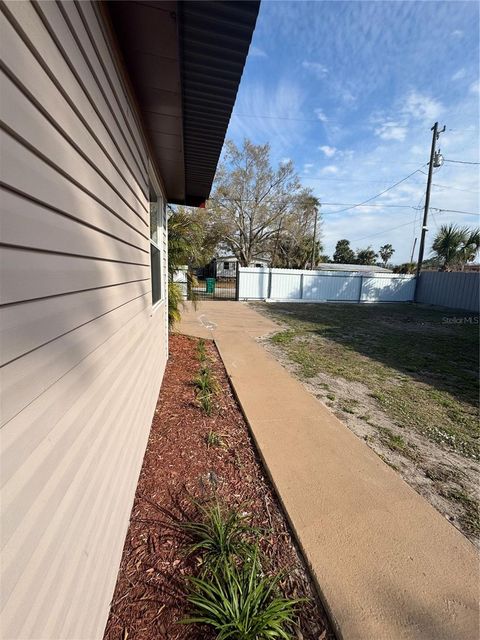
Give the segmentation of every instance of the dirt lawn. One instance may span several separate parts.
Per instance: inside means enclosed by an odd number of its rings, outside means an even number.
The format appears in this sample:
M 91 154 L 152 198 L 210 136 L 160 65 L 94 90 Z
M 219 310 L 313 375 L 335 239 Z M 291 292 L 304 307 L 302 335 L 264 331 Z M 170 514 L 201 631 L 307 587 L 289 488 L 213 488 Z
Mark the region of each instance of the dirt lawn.
M 332 409 L 340 419 L 473 542 L 480 547 L 480 528 L 478 494 L 480 464 L 480 435 L 478 405 L 478 351 L 479 347 L 478 316 L 410 304 L 380 305 L 255 303 L 254 308 L 280 323 L 279 332 L 263 341 L 266 348 L 301 380 L 310 392 Z

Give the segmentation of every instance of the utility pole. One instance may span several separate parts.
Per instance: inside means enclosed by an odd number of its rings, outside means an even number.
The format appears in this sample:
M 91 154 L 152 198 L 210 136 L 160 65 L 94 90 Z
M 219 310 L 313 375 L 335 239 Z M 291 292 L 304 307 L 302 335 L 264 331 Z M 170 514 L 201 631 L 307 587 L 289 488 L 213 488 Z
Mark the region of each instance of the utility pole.
M 435 123 L 431 130 L 433 131 L 430 156 L 428 175 L 427 181 L 425 203 L 423 220 L 416 273 L 415 298 L 417 290 L 419 277 L 423 261 L 425 245 L 430 198 L 432 175 L 434 166 L 441 166 L 437 158 L 436 149 L 436 143 L 441 133 L 445 132 L 445 125 L 442 130 L 438 132 L 438 122 Z
M 313 239 L 312 248 L 311 265 L 311 269 L 313 272 L 315 265 L 316 242 L 317 229 L 318 213 L 317 208 L 318 207 L 314 206 L 314 224 Z
M 415 249 L 417 241 L 417 237 L 415 237 L 412 249 L 410 261 L 410 264 L 413 264 L 414 256 Z

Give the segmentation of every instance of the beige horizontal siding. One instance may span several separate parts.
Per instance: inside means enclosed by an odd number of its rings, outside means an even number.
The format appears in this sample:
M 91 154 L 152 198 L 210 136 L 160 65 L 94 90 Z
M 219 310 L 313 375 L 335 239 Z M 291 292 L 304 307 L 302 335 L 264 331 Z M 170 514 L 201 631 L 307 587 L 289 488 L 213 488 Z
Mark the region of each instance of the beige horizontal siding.
M 101 639 L 115 582 L 135 489 L 168 352 L 167 318 L 165 301 L 152 308 L 151 299 L 147 153 L 134 107 L 130 102 L 96 7 L 88 3 L 25 2 L 0 3 L 0 43 L 3 59 L 0 144 L 2 150 L 0 224 L 0 339 L 1 431 L 0 467 L 2 536 L 1 638 L 9 639 Z M 166 275 L 166 232 L 162 233 L 163 267 Z
M 10 593 L 3 612 L 3 621 L 10 621 L 7 638 L 95 638 L 101 636 L 109 598 L 112 592 L 137 477 L 148 433 L 146 425 L 151 419 L 162 371 L 158 364 L 154 345 L 162 336 L 158 326 L 151 326 L 154 330 L 147 341 L 143 326 L 135 339 L 130 339 L 119 352 L 107 355 L 100 365 L 101 372 L 55 425 L 33 422 L 30 429 L 48 429 L 48 433 L 31 452 L 24 452 L 21 466 L 2 488 L 4 516 L 3 588 Z M 8 426 L 10 431 L 16 426 L 13 420 Z
M 77 56 L 76 62 L 79 70 L 72 64 L 68 55 L 59 45 L 58 34 L 51 34 L 47 28 L 48 22 L 41 19 L 42 12 L 55 3 L 47 2 L 33 4 L 27 1 L 22 2 L 8 1 L 3 6 L 8 18 L 16 27 L 17 32 L 27 44 L 32 52 L 50 74 L 72 99 L 75 104 L 80 106 L 86 122 L 92 123 L 106 145 L 116 147 L 115 155 L 124 158 L 131 170 L 135 172 L 139 185 L 143 183 L 146 194 L 148 182 L 144 163 L 140 164 L 127 143 L 125 130 L 119 127 L 112 115 L 110 109 L 105 106 L 100 89 L 96 84 L 84 60 Z
M 93 227 L 79 218 L 74 218 L 39 204 L 14 192 L 0 188 L 0 221 L 2 243 L 25 248 L 40 249 L 44 251 L 56 251 L 60 245 L 63 251 L 69 254 L 139 264 L 149 264 L 149 244 L 147 240 L 137 236 L 138 247 L 113 237 L 106 230 Z
M 148 246 L 148 234 L 147 230 L 131 224 L 125 220 L 123 210 L 117 211 L 112 211 L 85 191 L 75 185 L 68 177 L 61 174 L 43 159 L 8 134 L 0 130 L 0 148 L 4 157 L 8 157 L 9 161 L 2 164 L 2 180 L 8 187 L 17 191 L 25 196 L 53 209 L 56 209 L 106 232 L 134 245 Z
M 54 77 L 45 70 L 45 62 L 40 65 L 39 58 L 34 55 L 25 42 L 20 41 L 20 51 L 16 51 L 12 44 L 18 40 L 17 32 L 5 16 L 0 15 L 2 37 L 1 48 L 5 71 L 37 107 L 63 134 L 71 143 L 77 145 L 88 159 L 104 153 L 104 160 L 101 167 L 97 166 L 111 183 L 132 203 L 131 196 L 142 202 L 146 195 L 137 183 L 126 162 L 122 160 L 118 166 L 111 162 L 114 145 L 102 145 L 102 125 L 99 121 L 95 124 L 100 131 L 94 130 L 95 122 L 88 123 L 77 106 Z
M 2 99 L 0 103 L 0 117 L 9 131 L 41 157 L 46 159 L 59 172 L 70 177 L 74 184 L 83 189 L 112 210 L 123 210 L 125 218 L 131 225 L 137 225 L 139 221 L 146 229 L 148 224 L 146 209 L 139 204 L 136 208 L 125 200 L 104 178 L 93 166 L 98 161 L 103 168 L 104 159 L 100 157 L 94 157 L 89 161 L 71 145 L 50 122 L 18 88 L 8 77 L 0 73 L 0 81 L 2 88 Z

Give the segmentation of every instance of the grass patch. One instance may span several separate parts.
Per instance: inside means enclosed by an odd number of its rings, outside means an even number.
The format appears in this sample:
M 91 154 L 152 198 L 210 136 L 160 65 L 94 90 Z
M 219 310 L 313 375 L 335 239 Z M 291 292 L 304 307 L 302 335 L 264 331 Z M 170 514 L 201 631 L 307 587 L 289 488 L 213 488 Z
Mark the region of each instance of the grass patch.
M 477 379 L 479 338 L 476 325 L 470 323 L 454 324 L 444 322 L 445 311 L 409 304 L 378 305 L 286 304 L 279 303 L 274 305 L 262 305 L 263 310 L 286 325 L 287 329 L 271 337 L 272 342 L 281 348 L 288 360 L 297 365 L 298 375 L 305 380 L 322 373 L 365 385 L 379 406 L 392 421 L 401 428 L 412 428 L 430 440 L 467 458 L 480 461 L 480 432 L 478 406 L 478 383 Z M 402 449 L 402 442 L 391 440 L 392 446 Z M 346 411 L 351 414 L 353 407 L 349 406 Z
M 480 513 L 478 501 L 470 496 L 464 489 L 454 487 L 442 492 L 442 495 L 453 502 L 454 502 L 462 506 L 463 512 L 459 519 L 461 524 L 464 529 L 474 535 L 480 534 Z
M 274 334 L 271 338 L 271 341 L 275 344 L 289 344 L 295 337 L 295 331 L 291 330 L 293 331 L 288 330 L 290 331 L 285 331 Z
M 357 400 L 352 399 L 348 399 L 342 401 L 339 406 L 339 409 L 344 412 L 347 413 L 354 415 L 356 413 L 356 409 L 359 403 Z

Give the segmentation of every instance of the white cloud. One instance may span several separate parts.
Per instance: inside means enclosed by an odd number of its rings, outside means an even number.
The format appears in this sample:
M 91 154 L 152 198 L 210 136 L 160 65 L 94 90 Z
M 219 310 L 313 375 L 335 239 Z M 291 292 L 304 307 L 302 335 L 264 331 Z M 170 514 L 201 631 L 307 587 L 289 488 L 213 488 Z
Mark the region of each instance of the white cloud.
M 334 156 L 336 152 L 336 148 L 327 145 L 323 145 L 318 148 L 325 154 L 326 157 L 330 157 Z
M 465 68 L 461 68 L 453 75 L 451 79 L 454 81 L 459 80 L 465 78 L 466 74 L 467 73 Z
M 302 67 L 310 71 L 315 74 L 319 78 L 325 78 L 328 73 L 328 68 L 324 65 L 318 62 L 313 62 L 304 60 L 302 63 Z
M 315 108 L 315 113 L 318 119 L 324 123 L 328 122 L 328 118 L 325 114 L 322 109 L 318 108 L 316 110 Z
M 438 118 L 443 111 L 443 106 L 437 100 L 414 90 L 409 93 L 406 99 L 403 109 L 403 113 L 415 119 L 423 120 L 431 122 Z
M 280 162 L 283 165 L 285 165 L 292 161 L 290 157 L 283 157 Z
M 294 147 L 302 144 L 304 140 L 304 124 L 298 116 L 303 113 L 303 105 L 306 95 L 304 89 L 297 84 L 281 78 L 272 86 L 268 86 L 264 81 L 252 82 L 246 84 L 236 101 L 234 114 L 231 119 L 227 136 L 237 141 L 246 137 L 256 144 L 270 143 L 274 157 L 279 158 L 291 155 Z
M 451 35 L 455 37 L 462 38 L 464 33 L 462 30 L 457 30 L 459 29 L 452 31 Z
M 348 89 L 344 89 L 342 90 L 341 91 L 341 97 L 344 103 L 352 105 L 357 100 L 356 96 Z
M 326 175 L 331 174 L 337 174 L 338 172 L 338 167 L 334 165 L 328 165 L 321 170 L 321 173 Z
M 251 45 L 249 51 L 249 55 L 255 57 L 267 57 L 267 53 L 262 49 L 261 48 L 254 45 Z
M 314 166 L 314 164 L 310 163 L 304 163 L 303 168 L 303 172 L 306 174 L 310 173 L 310 171 Z
M 402 141 L 406 138 L 407 128 L 398 122 L 388 121 L 379 126 L 374 130 L 375 134 L 384 140 L 393 140 Z
M 470 85 L 469 89 L 470 93 L 477 94 L 479 94 L 480 92 L 480 82 L 477 80 Z

